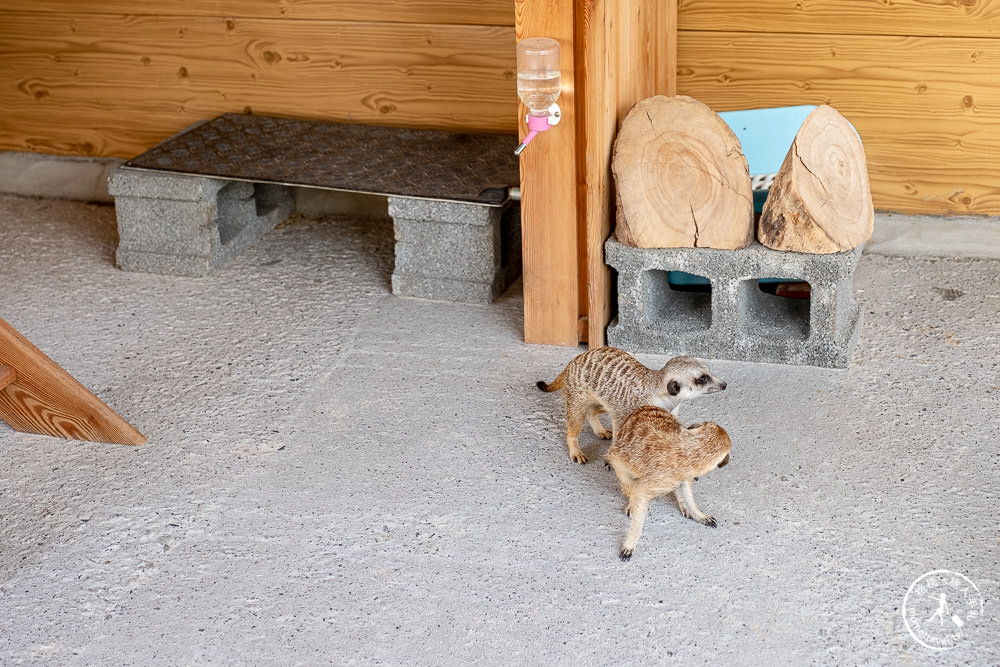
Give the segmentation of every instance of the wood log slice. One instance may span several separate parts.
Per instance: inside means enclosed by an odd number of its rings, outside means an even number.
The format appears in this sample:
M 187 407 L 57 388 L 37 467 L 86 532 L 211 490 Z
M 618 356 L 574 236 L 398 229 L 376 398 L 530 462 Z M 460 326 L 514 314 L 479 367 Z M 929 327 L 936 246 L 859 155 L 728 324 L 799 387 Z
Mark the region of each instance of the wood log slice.
M 864 150 L 852 125 L 836 110 L 826 105 L 818 107 L 806 118 L 798 132 L 772 185 L 758 225 L 758 240 L 768 247 L 779 250 L 823 254 L 845 251 L 857 247 L 869 239 L 873 231 L 874 212 Z
M 703 247 L 733 249 L 746 247 L 754 238 L 752 190 L 747 163 L 738 139 L 721 117 L 699 101 L 687 96 L 656 96 L 639 101 L 627 114 L 616 138 L 612 162 L 617 202 L 616 237 L 624 244 L 636 247 Z

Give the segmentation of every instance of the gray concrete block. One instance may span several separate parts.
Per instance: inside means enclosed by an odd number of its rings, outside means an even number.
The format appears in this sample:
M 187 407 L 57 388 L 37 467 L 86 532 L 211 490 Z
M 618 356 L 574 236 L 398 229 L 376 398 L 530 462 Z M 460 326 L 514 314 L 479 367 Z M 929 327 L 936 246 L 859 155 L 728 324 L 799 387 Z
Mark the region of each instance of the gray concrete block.
M 107 188 L 107 183 L 110 173 L 122 164 L 123 160 L 111 158 L 84 158 L 9 151 L 0 151 L 0 192 L 4 192 L 26 196 L 110 203 L 114 201 Z
M 109 180 L 109 191 L 115 196 L 119 227 L 118 265 L 127 270 L 195 276 L 205 276 L 228 262 L 293 212 L 294 202 L 289 187 L 191 175 L 182 175 L 123 167 L 115 171 Z M 396 262 L 392 281 L 395 294 L 430 299 L 489 304 L 520 275 L 521 261 L 519 204 L 511 201 L 500 207 L 396 197 L 388 198 L 387 209 L 394 219 L 396 234 Z
M 119 244 L 116 255 L 117 264 L 124 270 L 203 277 L 225 265 L 290 215 L 293 205 L 290 189 L 284 186 L 120 168 L 109 178 L 109 190 L 115 197 L 119 234 Z
M 519 206 L 513 202 L 502 207 L 390 197 L 388 210 L 393 217 L 396 237 L 394 270 L 392 280 L 394 295 L 471 303 L 491 303 L 520 273 L 520 229 Z
M 394 272 L 391 279 L 393 295 L 398 296 L 473 304 L 490 304 L 503 292 L 498 282 L 467 281 L 429 276 L 399 274 Z
M 612 237 L 605 243 L 606 262 L 618 271 L 618 317 L 608 329 L 608 343 L 631 351 L 672 355 L 681 354 L 709 358 L 847 368 L 862 325 L 862 313 L 853 298 L 852 279 L 862 248 L 836 254 L 820 255 L 775 251 L 756 243 L 740 251 L 697 248 L 644 249 L 625 246 Z M 812 287 L 809 300 L 780 297 L 760 289 L 759 279 L 806 280 Z M 670 271 L 680 271 L 710 279 L 711 292 L 687 291 L 672 288 L 667 280 Z
M 492 226 L 495 222 L 503 207 L 494 207 L 469 203 L 431 200 L 400 197 L 389 197 L 388 204 L 389 215 L 395 218 L 400 218 L 420 220 L 431 220 L 443 223 L 450 223 L 471 226 Z

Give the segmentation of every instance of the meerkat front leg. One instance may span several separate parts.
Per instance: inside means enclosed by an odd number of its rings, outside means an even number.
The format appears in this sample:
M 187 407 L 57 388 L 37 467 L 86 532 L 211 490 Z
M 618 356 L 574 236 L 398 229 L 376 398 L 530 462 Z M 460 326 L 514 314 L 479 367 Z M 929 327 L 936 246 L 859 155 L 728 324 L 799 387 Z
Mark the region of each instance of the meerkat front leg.
M 690 518 L 690 513 L 686 504 L 685 504 L 683 495 L 685 486 L 689 485 L 691 480 L 685 480 L 673 493 L 675 499 L 678 505 L 680 511 L 684 517 Z
M 629 504 L 630 526 L 628 533 L 622 543 L 619 556 L 622 561 L 628 561 L 632 556 L 642 532 L 644 521 L 647 511 L 650 499 L 644 494 L 640 492 L 633 495 Z
M 619 482 L 621 490 L 626 499 L 625 512 L 628 517 L 631 513 L 633 493 L 637 480 L 617 458 L 606 458 L 605 463 L 605 467 L 611 469 L 615 474 Z
M 687 479 L 674 491 L 678 504 L 683 515 L 705 525 L 712 527 L 717 527 L 717 522 L 713 517 L 700 511 L 696 504 L 694 499 L 691 479 Z

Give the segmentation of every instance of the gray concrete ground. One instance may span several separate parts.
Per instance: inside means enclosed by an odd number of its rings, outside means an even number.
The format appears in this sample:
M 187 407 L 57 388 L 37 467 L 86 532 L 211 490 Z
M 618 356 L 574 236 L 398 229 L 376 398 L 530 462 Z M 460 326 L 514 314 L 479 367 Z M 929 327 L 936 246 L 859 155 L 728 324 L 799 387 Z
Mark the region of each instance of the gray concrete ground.
M 731 463 L 694 484 L 699 505 L 719 521 L 715 530 L 682 518 L 671 499 L 654 502 L 634 559 L 623 564 L 616 554 L 628 523 L 615 479 L 598 461 L 606 444 L 587 432 L 581 444 L 593 462 L 580 467 L 567 461 L 561 398 L 535 389 L 536 379 L 551 379 L 580 350 L 523 344 L 518 286 L 489 307 L 400 299 L 391 295 L 392 231 L 389 223 L 296 216 L 212 278 L 182 278 L 123 272 L 114 267 L 115 217 L 109 206 L 1 195 L 0 315 L 145 433 L 150 441 L 140 448 L 67 441 L 15 432 L 0 423 L 0 663 L 80 665 L 396 664 L 993 665 L 1000 663 L 1000 534 L 996 518 L 1000 500 L 1000 262 L 862 256 L 854 284 L 866 321 L 849 370 L 714 361 L 711 368 L 730 382 L 728 390 L 683 406 L 684 421 L 717 420 L 734 440 Z M 951 647 L 937 652 L 916 642 L 903 622 L 904 597 L 926 641 L 938 636 Z M 984 615 L 969 613 L 977 592 L 956 577 L 913 582 L 939 568 L 964 574 L 979 590 Z M 943 591 L 950 615 L 935 615 Z M 642 355 L 649 366 L 666 358 Z

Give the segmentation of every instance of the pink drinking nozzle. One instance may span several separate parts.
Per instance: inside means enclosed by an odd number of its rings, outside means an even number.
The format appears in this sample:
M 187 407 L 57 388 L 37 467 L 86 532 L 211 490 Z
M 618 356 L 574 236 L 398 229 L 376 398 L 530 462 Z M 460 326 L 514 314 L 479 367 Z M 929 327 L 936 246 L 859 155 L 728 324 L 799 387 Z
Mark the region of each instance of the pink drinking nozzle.
M 515 155 L 519 155 L 538 133 L 548 130 L 560 120 L 560 111 L 556 101 L 560 94 L 561 83 L 560 68 L 560 48 L 557 40 L 542 37 L 522 40 L 517 46 L 517 84 L 518 94 L 522 102 L 529 110 L 527 120 L 529 132 L 515 151 Z

